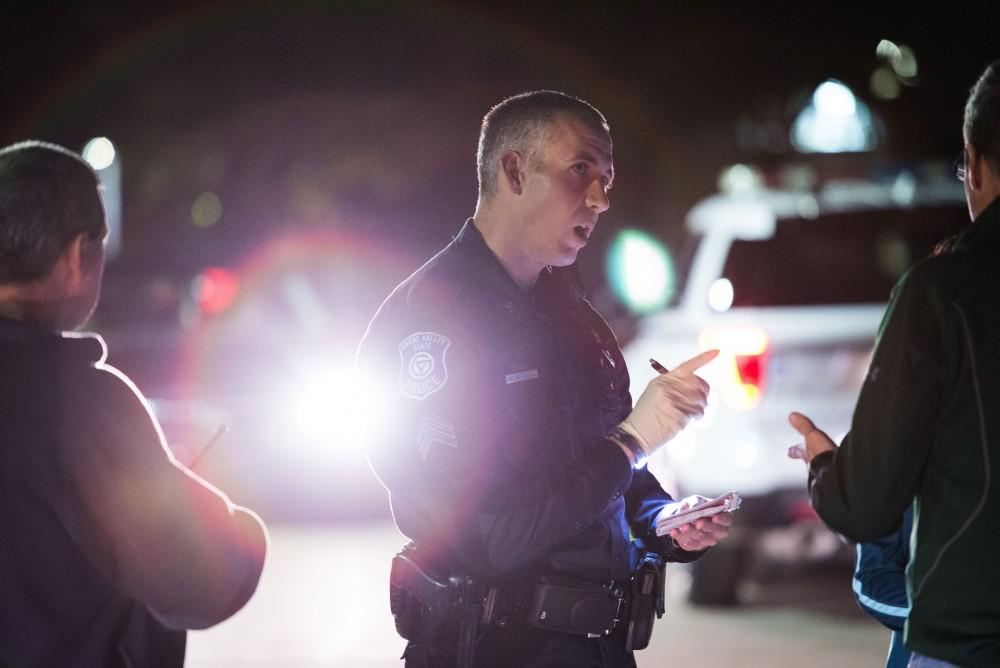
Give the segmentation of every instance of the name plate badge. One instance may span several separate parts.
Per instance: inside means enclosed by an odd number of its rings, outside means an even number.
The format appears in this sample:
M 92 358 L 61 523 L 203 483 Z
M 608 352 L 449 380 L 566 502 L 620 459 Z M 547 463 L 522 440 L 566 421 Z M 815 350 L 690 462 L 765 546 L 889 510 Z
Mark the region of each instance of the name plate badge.
M 506 383 L 508 385 L 524 381 L 538 378 L 539 374 L 538 369 L 531 369 L 505 375 Z

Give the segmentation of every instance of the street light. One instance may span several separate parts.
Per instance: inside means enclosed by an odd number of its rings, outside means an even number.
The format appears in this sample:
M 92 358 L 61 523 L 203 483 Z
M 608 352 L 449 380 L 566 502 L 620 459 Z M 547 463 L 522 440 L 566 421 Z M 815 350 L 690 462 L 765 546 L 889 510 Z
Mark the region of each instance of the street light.
M 84 145 L 81 155 L 97 173 L 102 184 L 101 197 L 103 201 L 108 225 L 108 235 L 106 251 L 109 260 L 115 259 L 120 252 L 122 235 L 121 206 L 121 165 L 115 146 L 107 137 L 94 137 Z

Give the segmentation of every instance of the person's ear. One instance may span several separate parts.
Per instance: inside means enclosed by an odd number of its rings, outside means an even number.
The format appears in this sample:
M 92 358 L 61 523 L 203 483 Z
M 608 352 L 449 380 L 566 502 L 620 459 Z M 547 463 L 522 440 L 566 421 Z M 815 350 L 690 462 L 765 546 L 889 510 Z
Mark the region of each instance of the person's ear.
M 982 156 L 972 144 L 966 143 L 965 147 L 966 155 L 966 167 L 965 180 L 970 190 L 974 192 L 979 192 L 983 187 L 985 174 L 983 172 L 988 166 Z
M 514 194 L 520 195 L 523 191 L 524 169 L 524 159 L 521 153 L 511 150 L 506 152 L 500 157 L 501 169 L 501 174 Z
M 89 242 L 87 233 L 81 232 L 71 240 L 57 260 L 57 266 L 61 266 L 69 292 L 74 292 L 80 288 L 90 268 L 87 255 L 87 246 Z

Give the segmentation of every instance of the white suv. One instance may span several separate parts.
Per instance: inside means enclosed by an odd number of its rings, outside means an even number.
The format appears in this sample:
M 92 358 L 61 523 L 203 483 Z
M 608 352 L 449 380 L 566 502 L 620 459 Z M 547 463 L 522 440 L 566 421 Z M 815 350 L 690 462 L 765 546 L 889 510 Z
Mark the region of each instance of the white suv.
M 887 174 L 884 180 L 830 180 L 818 188 L 783 190 L 756 187 L 705 199 L 690 211 L 686 223 L 698 242 L 679 305 L 640 319 L 637 333 L 624 350 L 635 388 L 642 388 L 653 375 L 650 357 L 670 367 L 708 348 L 721 348 L 721 356 L 702 371 L 712 386 L 708 412 L 649 461 L 650 469 L 673 491 L 714 496 L 732 489 L 744 497 L 731 538 L 694 564 L 690 599 L 703 604 L 738 603 L 740 584 L 752 567 L 768 562 L 798 563 L 843 554 L 843 543 L 816 520 L 805 494 L 806 473 L 801 462 L 787 459 L 786 450 L 798 437 L 786 423 L 789 411 L 802 410 L 839 442 L 847 430 L 878 326 L 892 285 L 911 264 L 930 253 L 939 240 L 960 230 L 964 220 L 962 187 L 940 168 Z

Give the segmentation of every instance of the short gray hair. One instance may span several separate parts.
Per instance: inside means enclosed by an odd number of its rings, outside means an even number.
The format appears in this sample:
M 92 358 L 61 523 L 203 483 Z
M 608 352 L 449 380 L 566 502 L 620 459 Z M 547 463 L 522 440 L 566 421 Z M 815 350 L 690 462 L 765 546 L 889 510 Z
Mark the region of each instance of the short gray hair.
M 85 232 L 91 239 L 102 239 L 107 232 L 105 216 L 99 193 L 100 183 L 97 174 L 79 155 L 60 146 L 38 141 L 25 141 L 0 149 L 0 283 L 25 282 L 43 277 L 51 270 L 59 256 L 77 235 Z
M 972 88 L 965 109 L 963 129 L 965 140 L 974 146 L 981 155 L 988 160 L 995 172 L 1000 173 L 1000 59 L 990 64 Z
M 510 150 L 517 150 L 529 156 L 539 138 L 558 113 L 569 113 L 583 121 L 595 130 L 609 132 L 609 126 L 601 112 L 585 101 L 558 91 L 544 90 L 524 93 L 506 98 L 490 110 L 483 118 L 477 153 L 477 167 L 480 197 L 490 197 L 496 193 L 500 158 L 503 153 Z

